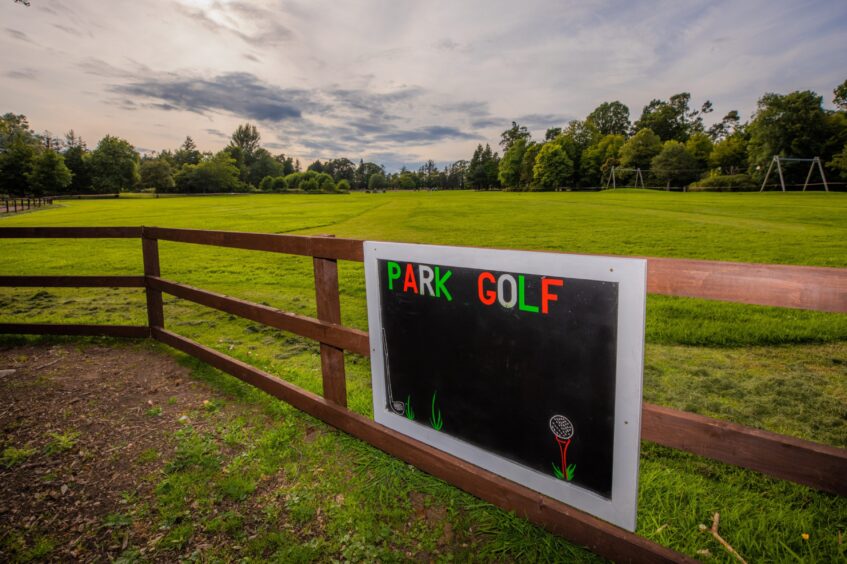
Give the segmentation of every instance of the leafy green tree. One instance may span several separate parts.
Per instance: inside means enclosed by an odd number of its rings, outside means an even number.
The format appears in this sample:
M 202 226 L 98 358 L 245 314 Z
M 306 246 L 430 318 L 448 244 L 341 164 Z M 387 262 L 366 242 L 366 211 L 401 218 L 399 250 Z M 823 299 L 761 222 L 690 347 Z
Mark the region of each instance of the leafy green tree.
M 631 126 L 630 121 L 630 112 L 628 107 L 619 101 L 603 102 L 587 116 L 586 122 L 592 125 L 602 136 L 611 135 L 626 135 L 629 131 Z
M 259 148 L 254 152 L 253 161 L 249 167 L 247 173 L 247 182 L 253 186 L 258 186 L 259 182 L 266 176 L 283 176 L 284 168 L 265 148 Z
M 715 144 L 709 158 L 708 163 L 710 167 L 720 169 L 721 173 L 727 175 L 734 175 L 739 173 L 747 168 L 747 141 L 743 135 L 738 133 L 725 138 Z
M 396 176 L 395 186 L 399 189 L 406 190 L 413 190 L 418 187 L 413 174 L 408 171 L 404 171 Z
M 832 160 L 826 164 L 827 166 L 838 173 L 841 179 L 847 180 L 847 144 L 845 144 L 842 150 L 834 156 Z
M 385 189 L 387 185 L 387 181 L 384 174 L 380 173 L 376 174 L 372 174 L 368 181 L 368 188 L 371 190 L 380 190 Z
M 684 186 L 694 181 L 700 176 L 701 172 L 698 167 L 698 161 L 686 148 L 684 144 L 674 140 L 665 142 L 660 153 L 651 160 L 651 170 L 654 176 L 661 181 L 667 182 L 667 185 Z
M 329 192 L 335 191 L 336 186 L 333 178 L 329 173 L 324 172 L 319 174 L 317 179 L 318 185 L 318 189 L 322 191 Z
M 284 177 L 287 185 L 289 189 L 300 189 L 300 184 L 303 178 L 304 173 L 300 172 L 294 172 L 289 174 Z
M 446 187 L 449 189 L 460 189 L 464 188 L 465 179 L 467 175 L 467 170 L 469 163 L 467 160 L 460 160 L 451 164 L 447 169 Z
M 174 165 L 179 168 L 187 164 L 199 164 L 202 158 L 202 154 L 197 148 L 195 143 L 191 137 L 187 136 L 181 147 L 174 152 L 173 157 Z
M 708 100 L 703 104 L 700 110 L 691 110 L 689 106 L 691 97 L 689 93 L 683 92 L 672 96 L 666 101 L 655 99 L 645 106 L 639 119 L 634 125 L 634 129 L 638 130 L 648 128 L 658 135 L 664 141 L 672 139 L 685 142 L 691 134 L 703 130 L 703 116 L 712 111 L 712 104 Z
M 533 186 L 534 182 L 534 169 L 536 158 L 542 147 L 542 144 L 530 142 L 525 151 L 523 157 L 521 164 L 520 177 L 519 186 L 529 188 Z
M 311 193 L 312 192 L 317 192 L 319 188 L 318 181 L 314 178 L 308 178 L 310 179 L 305 179 L 300 183 L 300 187 L 303 191 Z
M 610 134 L 603 137 L 585 150 L 580 164 L 582 180 L 589 186 L 600 186 L 604 178 L 609 172 L 612 166 L 620 165 L 620 151 L 626 140 L 624 134 Z
M 568 179 L 573 176 L 574 168 L 574 164 L 560 144 L 553 142 L 548 142 L 543 145 L 538 153 L 533 170 L 533 174 L 535 182 L 535 186 L 543 190 L 550 190 L 564 186 Z
M 503 149 L 505 151 L 509 149 L 513 143 L 520 139 L 528 142 L 531 138 L 531 134 L 525 126 L 521 126 L 513 121 L 511 127 L 503 132 L 502 131 L 500 145 Z
M 140 168 L 140 180 L 142 188 L 153 189 L 157 193 L 164 193 L 171 192 L 175 189 L 176 185 L 172 168 L 169 162 L 165 159 L 159 158 L 147 159 L 142 162 Z
M 625 167 L 638 168 L 645 169 L 649 168 L 651 160 L 662 151 L 662 143 L 660 138 L 651 129 L 641 129 L 623 144 L 620 150 L 620 164 Z
M 337 182 L 336 186 L 336 190 L 340 192 L 349 192 L 351 188 L 350 182 L 347 179 L 343 178 Z
M 260 191 L 267 192 L 272 192 L 275 178 L 271 176 L 265 176 L 260 182 L 258 187 Z
M 251 164 L 255 151 L 259 149 L 260 145 L 261 136 L 254 124 L 246 123 L 238 126 L 231 136 L 229 145 L 239 149 L 244 157 L 247 165 Z
M 327 161 L 324 165 L 324 172 L 330 174 L 336 182 L 345 179 L 349 182 L 352 182 L 355 176 L 356 170 L 355 164 L 349 159 L 345 158 L 336 158 Z
M 34 157 L 31 171 L 26 174 L 31 194 L 37 196 L 62 193 L 72 180 L 72 173 L 65 165 L 63 156 L 52 150 L 44 150 Z
M 714 124 L 708 129 L 708 134 L 713 141 L 719 141 L 733 134 L 741 128 L 739 112 L 735 110 L 732 110 L 723 117 L 721 121 Z
M 280 192 L 284 191 L 288 189 L 288 184 L 285 177 L 281 176 L 276 176 L 278 177 L 273 178 L 271 189 L 275 192 Z
M 713 144 L 711 139 L 706 133 L 700 132 L 694 132 L 685 143 L 686 150 L 697 160 L 697 168 L 700 169 L 701 173 L 706 171 L 709 165 L 709 159 L 710 155 L 713 150 Z
M 80 142 L 67 148 L 64 154 L 64 160 L 65 164 L 72 173 L 72 180 L 70 185 L 66 188 L 65 192 L 71 194 L 83 194 L 92 191 L 92 178 L 90 162 L 90 152 L 88 152 L 84 144 Z
M 498 165 L 498 178 L 503 186 L 511 188 L 518 187 L 521 179 L 521 165 L 527 146 L 527 140 L 522 138 L 517 140 L 505 151 L 503 156 Z
M 100 193 L 115 193 L 133 188 L 139 180 L 138 163 L 138 155 L 131 144 L 126 140 L 110 135 L 106 135 L 91 154 L 90 161 L 92 176 L 92 185 L 95 192 Z
M 832 91 L 834 95 L 833 102 L 839 109 L 843 111 L 847 111 L 847 80 L 844 81 Z
M 29 186 L 27 176 L 32 170 L 37 152 L 36 147 L 26 135 L 19 133 L 13 133 L 4 138 L 4 145 L 0 154 L 0 191 L 13 195 L 25 195 Z
M 221 193 L 240 192 L 245 190 L 245 185 L 239 180 L 239 171 L 234 160 L 227 151 L 221 151 L 213 156 L 206 158 L 196 165 L 187 164 L 177 173 L 175 180 L 178 191 L 184 193 Z
M 553 127 L 547 129 L 545 133 L 545 141 L 551 141 L 557 137 L 562 133 L 562 127 Z
M 595 126 L 591 123 L 578 120 L 573 120 L 568 125 L 566 129 L 554 141 L 560 145 L 565 151 L 572 162 L 573 166 L 572 176 L 567 179 L 567 183 L 573 186 L 577 186 L 584 185 L 581 178 L 580 173 L 582 166 L 581 162 L 583 154 L 589 146 L 593 144 L 599 139 L 600 135 Z
M 759 99 L 756 114 L 747 129 L 749 135 L 748 154 L 751 173 L 760 180 L 774 155 L 789 157 L 802 157 L 825 156 L 824 149 L 830 132 L 827 121 L 827 115 L 822 106 L 822 97 L 812 91 L 798 91 L 783 95 L 768 93 Z

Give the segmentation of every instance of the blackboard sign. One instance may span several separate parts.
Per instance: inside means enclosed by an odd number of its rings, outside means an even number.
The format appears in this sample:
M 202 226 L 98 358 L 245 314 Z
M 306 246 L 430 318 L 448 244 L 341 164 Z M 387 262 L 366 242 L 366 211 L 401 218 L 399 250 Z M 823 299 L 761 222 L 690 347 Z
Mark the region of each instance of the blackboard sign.
M 365 242 L 365 258 L 372 360 L 375 421 L 628 529 L 634 530 L 640 431 L 646 264 L 644 260 L 543 253 Z

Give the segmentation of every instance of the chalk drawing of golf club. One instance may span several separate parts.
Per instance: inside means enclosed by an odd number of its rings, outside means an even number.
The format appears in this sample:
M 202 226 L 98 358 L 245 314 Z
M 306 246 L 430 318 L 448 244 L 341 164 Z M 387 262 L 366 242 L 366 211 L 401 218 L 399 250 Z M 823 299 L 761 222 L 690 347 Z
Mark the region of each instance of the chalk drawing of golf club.
M 403 415 L 405 410 L 405 405 L 403 401 L 395 401 L 393 397 L 390 374 L 388 349 L 386 332 L 383 328 L 382 335 L 384 359 L 386 392 L 389 406 L 391 410 L 400 415 Z
M 567 450 L 574 432 L 574 427 L 570 420 L 562 415 L 555 415 L 549 419 L 549 427 L 555 438 L 560 450 L 561 458 L 561 468 L 557 468 L 554 463 L 553 467 L 555 475 L 560 479 L 572 480 L 575 470 L 576 465 L 567 466 L 566 459 Z

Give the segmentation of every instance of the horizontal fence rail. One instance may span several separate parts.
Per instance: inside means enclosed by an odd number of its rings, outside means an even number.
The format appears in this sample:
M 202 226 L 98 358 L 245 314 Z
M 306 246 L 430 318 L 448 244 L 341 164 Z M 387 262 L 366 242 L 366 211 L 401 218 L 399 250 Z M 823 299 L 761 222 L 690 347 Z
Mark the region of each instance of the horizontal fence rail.
M 51 228 L 0 228 L 0 238 L 141 238 L 145 276 L 0 276 L 0 287 L 111 287 L 146 288 L 148 326 L 39 324 L 0 323 L 0 333 L 86 335 L 144 338 L 149 336 L 204 361 L 271 394 L 324 421 L 461 488 L 543 526 L 608 558 L 624 561 L 684 561 L 688 558 L 398 433 L 347 409 L 343 351 L 370 356 L 368 333 L 341 324 L 336 260 L 363 261 L 363 241 L 339 238 L 146 227 L 59 227 Z M 847 496 L 847 450 L 823 445 L 664 407 L 643 404 L 642 439 L 838 494 Z M 847 312 L 847 269 L 659 258 L 648 258 L 648 293 L 834 312 Z M 162 278 L 159 266 L 158 240 L 281 253 L 313 257 L 318 318 L 291 313 Z M 308 392 L 233 358 L 165 329 L 162 297 L 164 293 L 320 342 L 324 397 Z
M 61 276 L 0 276 L 0 287 L 73 287 L 77 288 L 90 287 L 135 288 L 145 288 L 145 276 Z
M 368 357 L 370 353 L 368 336 L 365 332 L 301 315 L 282 311 L 268 306 L 261 305 L 155 277 L 147 277 L 149 286 L 165 293 L 272 327 L 286 331 Z

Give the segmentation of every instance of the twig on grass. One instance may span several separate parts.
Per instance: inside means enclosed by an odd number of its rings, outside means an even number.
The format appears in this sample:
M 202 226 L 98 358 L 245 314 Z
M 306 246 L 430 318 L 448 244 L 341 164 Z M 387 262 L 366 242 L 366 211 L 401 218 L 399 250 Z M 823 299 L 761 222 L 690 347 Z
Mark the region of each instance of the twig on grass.
M 745 564 L 748 564 L 741 556 L 727 541 L 722 538 L 718 532 L 718 529 L 720 514 L 716 512 L 713 517 L 712 527 L 708 528 L 704 523 L 699 525 L 700 530 L 704 532 L 710 532 L 713 537 L 731 554 L 735 556 L 740 561 Z

